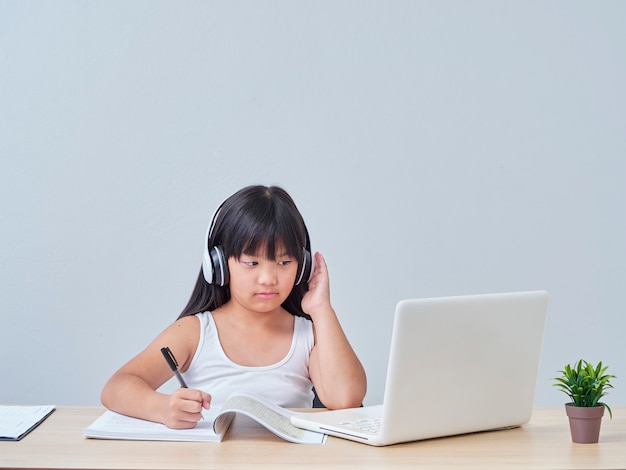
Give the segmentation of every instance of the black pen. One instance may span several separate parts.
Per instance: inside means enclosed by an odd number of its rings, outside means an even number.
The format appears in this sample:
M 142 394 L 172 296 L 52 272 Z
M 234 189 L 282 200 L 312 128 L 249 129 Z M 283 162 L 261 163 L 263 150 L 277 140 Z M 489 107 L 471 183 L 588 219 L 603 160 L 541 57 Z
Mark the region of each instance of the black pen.
M 162 347 L 161 351 L 166 361 L 171 369 L 178 380 L 182 388 L 188 388 L 183 378 L 178 369 L 178 364 L 176 360 L 169 347 Z
M 175 358 L 169 347 L 162 347 L 161 351 L 166 361 L 177 378 L 180 384 L 181 388 L 188 388 L 183 378 L 178 369 L 178 363 Z M 202 414 L 200 419 L 204 419 Z

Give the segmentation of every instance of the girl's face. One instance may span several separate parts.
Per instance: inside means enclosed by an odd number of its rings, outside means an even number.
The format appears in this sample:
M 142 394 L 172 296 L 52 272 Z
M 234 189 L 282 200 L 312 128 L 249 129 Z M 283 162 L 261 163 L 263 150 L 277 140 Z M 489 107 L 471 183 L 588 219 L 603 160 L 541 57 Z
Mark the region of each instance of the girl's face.
M 298 260 L 289 256 L 283 246 L 279 244 L 277 247 L 275 260 L 270 260 L 265 252 L 260 252 L 253 255 L 243 253 L 239 259 L 233 257 L 229 258 L 228 263 L 230 278 L 230 288 L 231 300 L 239 304 L 249 310 L 263 313 L 270 312 L 280 307 L 287 298 L 293 289 L 298 268 Z

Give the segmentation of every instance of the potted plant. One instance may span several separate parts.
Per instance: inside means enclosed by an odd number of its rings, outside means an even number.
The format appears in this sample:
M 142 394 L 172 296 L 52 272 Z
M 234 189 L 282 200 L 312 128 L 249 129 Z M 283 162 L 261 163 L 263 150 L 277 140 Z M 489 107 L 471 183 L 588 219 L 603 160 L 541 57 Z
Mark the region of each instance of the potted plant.
M 581 358 L 573 367 L 568 364 L 563 370 L 559 371 L 562 375 L 553 379 L 557 383 L 552 384 L 570 397 L 571 401 L 565 405 L 566 413 L 569 418 L 570 430 L 573 442 L 578 443 L 598 443 L 601 421 L 606 407 L 612 419 L 612 409 L 605 403 L 599 400 L 606 395 L 608 388 L 613 388 L 610 382 L 615 376 L 606 373 L 608 366 L 603 366 L 601 361 L 595 366 Z

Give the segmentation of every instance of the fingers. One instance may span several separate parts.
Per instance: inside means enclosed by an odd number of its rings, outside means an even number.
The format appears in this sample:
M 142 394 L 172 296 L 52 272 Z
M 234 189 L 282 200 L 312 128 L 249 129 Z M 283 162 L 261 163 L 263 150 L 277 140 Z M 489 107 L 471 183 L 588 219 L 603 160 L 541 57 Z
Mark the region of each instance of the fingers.
M 210 407 L 211 397 L 212 399 L 211 395 L 205 392 L 201 392 L 202 396 L 202 408 L 207 409 L 211 408 Z
M 320 275 L 324 274 L 327 278 L 327 266 L 324 257 L 317 251 L 314 256 L 314 260 L 313 271 L 309 283 L 309 287 L 313 283 L 319 279 Z
M 193 389 L 179 388 L 170 396 L 166 421 L 164 424 L 171 428 L 182 429 L 193 428 L 202 417 L 202 409 L 208 409 L 210 406 L 211 397 L 208 393 Z
M 326 270 L 327 266 L 324 258 L 322 254 L 318 252 L 316 252 L 314 256 L 314 272 L 320 270 Z
M 181 400 L 181 409 L 186 412 L 191 413 L 200 413 L 204 407 L 204 409 L 210 408 L 211 395 L 205 392 L 199 390 L 183 388 L 180 388 L 172 394 Z

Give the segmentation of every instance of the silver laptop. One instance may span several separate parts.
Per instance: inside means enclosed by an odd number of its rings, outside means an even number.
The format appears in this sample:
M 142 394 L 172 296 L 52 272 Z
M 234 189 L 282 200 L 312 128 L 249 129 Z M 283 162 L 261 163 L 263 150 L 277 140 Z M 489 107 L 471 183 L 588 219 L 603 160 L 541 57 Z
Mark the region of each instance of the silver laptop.
M 549 295 L 544 291 L 525 292 L 404 300 L 400 301 L 396 308 L 383 404 L 352 409 L 297 414 L 290 419 L 295 426 L 376 446 L 468 433 L 517 427 L 529 421 L 532 411 Z

